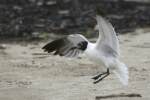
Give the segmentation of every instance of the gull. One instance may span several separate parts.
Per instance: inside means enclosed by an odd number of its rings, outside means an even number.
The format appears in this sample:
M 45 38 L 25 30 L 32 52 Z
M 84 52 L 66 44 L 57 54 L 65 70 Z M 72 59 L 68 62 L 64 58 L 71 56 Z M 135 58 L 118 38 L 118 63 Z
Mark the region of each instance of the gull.
M 87 57 L 92 61 L 96 63 L 101 66 L 105 67 L 107 70 L 106 72 L 102 73 L 99 74 L 91 78 L 95 81 L 93 83 L 95 84 L 99 82 L 105 78 L 109 75 L 110 75 L 110 72 L 113 72 L 118 77 L 120 81 L 123 85 L 127 85 L 128 83 L 128 69 L 126 65 L 122 62 L 119 59 L 120 54 L 118 36 L 117 38 L 116 33 L 111 23 L 100 15 L 97 15 L 96 17 L 97 23 L 97 27 L 99 31 L 99 36 L 96 42 L 94 43 L 92 43 L 82 35 L 80 34 L 74 34 L 68 35 L 62 38 L 58 39 L 55 40 L 45 45 L 42 49 L 44 49 L 44 51 L 49 53 L 53 53 L 53 55 L 56 55 L 68 57 L 76 57 L 80 54 L 85 53 L 86 57 Z

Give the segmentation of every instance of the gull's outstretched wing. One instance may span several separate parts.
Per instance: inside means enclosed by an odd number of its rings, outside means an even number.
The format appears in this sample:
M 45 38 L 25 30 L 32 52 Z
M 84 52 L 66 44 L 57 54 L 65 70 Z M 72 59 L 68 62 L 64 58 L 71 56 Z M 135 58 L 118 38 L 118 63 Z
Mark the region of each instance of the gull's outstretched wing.
M 83 36 L 79 34 L 72 34 L 74 35 L 69 35 L 63 38 L 58 39 L 51 42 L 45 45 L 42 49 L 45 49 L 43 50 L 49 53 L 53 52 L 54 55 L 57 55 L 69 57 L 75 57 L 79 55 L 81 53 L 86 50 L 88 44 L 88 40 Z
M 119 54 L 119 44 L 118 39 L 116 35 L 116 31 L 115 33 L 113 26 L 105 19 L 100 16 L 98 16 L 96 17 L 99 31 L 99 38 L 96 43 L 96 48 L 101 51 L 107 56 L 113 56 L 117 57 Z

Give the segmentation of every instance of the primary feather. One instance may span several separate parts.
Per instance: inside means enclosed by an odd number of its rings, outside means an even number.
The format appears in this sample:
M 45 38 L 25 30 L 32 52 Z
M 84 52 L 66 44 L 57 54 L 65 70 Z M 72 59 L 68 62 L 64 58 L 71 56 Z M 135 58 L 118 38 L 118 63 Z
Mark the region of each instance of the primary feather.
M 112 52 L 111 54 L 114 56 L 118 56 L 119 54 L 119 44 L 118 39 L 116 35 L 116 31 L 115 33 L 113 26 L 105 19 L 100 16 L 97 16 L 96 19 L 97 19 L 97 23 L 99 32 L 99 40 L 98 38 L 96 45 L 97 43 L 97 49 L 99 49 L 105 52 L 110 54 L 110 52 Z
M 58 39 L 51 42 L 45 45 L 42 49 L 45 49 L 43 50 L 49 52 L 47 53 L 54 52 L 53 54 L 56 55 L 64 56 L 69 57 L 73 57 L 77 56 L 84 51 L 87 47 L 88 42 L 87 39 L 82 36 L 83 35 L 77 34 L 73 34 L 75 35 L 69 35 L 63 38 Z

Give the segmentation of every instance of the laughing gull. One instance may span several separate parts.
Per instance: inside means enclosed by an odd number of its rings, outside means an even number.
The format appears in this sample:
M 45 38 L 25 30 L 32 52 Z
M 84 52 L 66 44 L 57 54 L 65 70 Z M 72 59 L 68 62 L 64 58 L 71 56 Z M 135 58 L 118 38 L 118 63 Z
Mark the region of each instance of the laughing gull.
M 99 33 L 99 37 L 96 43 L 92 43 L 86 39 L 83 35 L 79 34 L 75 34 L 69 35 L 65 37 L 55 40 L 45 45 L 42 49 L 47 52 L 50 53 L 54 53 L 52 54 L 57 55 L 69 57 L 77 57 L 79 54 L 84 53 L 85 53 L 88 58 L 93 61 L 100 65 L 105 67 L 107 70 L 106 72 L 99 74 L 93 77 L 92 79 L 94 79 L 94 84 L 98 83 L 99 82 L 110 74 L 110 72 L 114 72 L 124 86 L 128 84 L 128 69 L 125 64 L 120 61 L 119 60 L 119 44 L 118 39 L 114 30 L 113 26 L 104 18 L 98 15 L 96 17 Z

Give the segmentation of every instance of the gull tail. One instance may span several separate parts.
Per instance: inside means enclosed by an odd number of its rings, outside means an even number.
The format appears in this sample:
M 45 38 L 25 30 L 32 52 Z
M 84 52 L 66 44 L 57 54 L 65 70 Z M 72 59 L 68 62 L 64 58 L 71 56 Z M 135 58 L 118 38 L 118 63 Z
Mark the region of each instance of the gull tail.
M 123 85 L 128 85 L 128 81 L 129 77 L 128 74 L 128 70 L 127 66 L 123 63 L 118 61 L 117 66 L 115 67 L 117 67 L 115 71 L 114 69 L 114 72 L 119 79 Z

